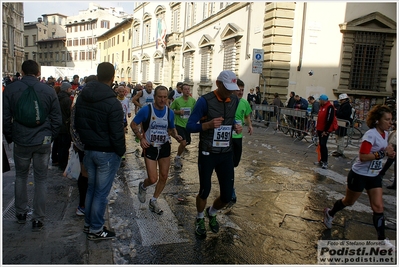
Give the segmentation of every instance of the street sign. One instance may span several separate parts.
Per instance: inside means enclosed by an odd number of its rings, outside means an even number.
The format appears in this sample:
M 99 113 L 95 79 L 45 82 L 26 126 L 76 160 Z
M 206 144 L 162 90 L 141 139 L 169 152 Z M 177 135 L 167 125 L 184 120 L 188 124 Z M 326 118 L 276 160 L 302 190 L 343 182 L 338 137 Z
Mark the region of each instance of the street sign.
M 262 72 L 263 65 L 264 53 L 263 49 L 253 49 L 253 53 L 252 68 L 252 73 L 257 73 L 261 74 Z

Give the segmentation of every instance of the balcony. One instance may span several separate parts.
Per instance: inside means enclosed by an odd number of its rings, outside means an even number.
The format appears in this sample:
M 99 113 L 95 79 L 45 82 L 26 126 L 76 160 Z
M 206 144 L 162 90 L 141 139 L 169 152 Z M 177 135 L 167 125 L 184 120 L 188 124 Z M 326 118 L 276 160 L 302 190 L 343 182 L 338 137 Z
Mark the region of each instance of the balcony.
M 166 47 L 169 49 L 174 48 L 176 46 L 182 46 L 182 41 L 180 37 L 180 33 L 169 33 L 171 34 L 167 34 L 166 39 Z

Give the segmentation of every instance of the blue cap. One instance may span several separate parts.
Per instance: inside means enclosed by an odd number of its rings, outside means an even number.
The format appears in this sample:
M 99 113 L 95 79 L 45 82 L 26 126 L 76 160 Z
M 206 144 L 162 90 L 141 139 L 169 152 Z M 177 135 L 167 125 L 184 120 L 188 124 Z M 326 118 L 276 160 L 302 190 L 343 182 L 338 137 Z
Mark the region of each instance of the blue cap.
M 328 100 L 328 96 L 323 94 L 323 96 L 322 94 L 319 98 L 319 100 L 327 101 Z

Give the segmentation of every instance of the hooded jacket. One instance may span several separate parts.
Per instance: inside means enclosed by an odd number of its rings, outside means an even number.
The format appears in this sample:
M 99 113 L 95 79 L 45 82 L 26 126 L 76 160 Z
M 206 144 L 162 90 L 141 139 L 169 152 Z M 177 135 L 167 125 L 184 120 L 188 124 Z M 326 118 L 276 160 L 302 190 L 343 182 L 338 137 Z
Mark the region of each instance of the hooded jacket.
M 85 150 L 90 150 L 104 152 L 113 152 L 122 157 L 126 151 L 124 126 L 123 122 L 124 114 L 121 104 L 112 88 L 106 84 L 96 81 L 92 81 L 86 85 L 80 94 L 76 102 L 75 118 L 74 119 L 76 128 L 82 142 Z
M 8 143 L 14 142 L 16 144 L 23 146 L 33 146 L 43 144 L 45 136 L 51 136 L 53 141 L 58 134 L 61 126 L 62 120 L 59 102 L 55 90 L 46 84 L 39 82 L 36 77 L 30 76 L 25 76 L 20 80 L 18 80 L 6 86 L 3 95 L 3 132 Z M 33 128 L 27 127 L 13 120 L 13 117 L 15 113 L 16 105 L 24 90 L 28 89 L 28 85 L 33 87 L 39 98 L 44 109 L 44 111 L 47 117 L 45 123 Z

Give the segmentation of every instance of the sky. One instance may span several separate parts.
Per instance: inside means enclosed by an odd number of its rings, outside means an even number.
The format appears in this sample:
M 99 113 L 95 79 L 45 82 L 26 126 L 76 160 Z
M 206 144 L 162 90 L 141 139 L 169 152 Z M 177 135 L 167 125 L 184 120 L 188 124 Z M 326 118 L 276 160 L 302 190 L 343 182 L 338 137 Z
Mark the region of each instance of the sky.
M 99 1 L 39 1 L 41 2 L 33 1 L 22 1 L 24 4 L 24 22 L 28 22 L 37 21 L 37 18 L 41 17 L 41 15 L 46 14 L 59 13 L 63 15 L 69 16 L 73 16 L 78 15 L 80 10 L 87 10 L 90 2 L 96 3 L 104 7 L 122 7 L 124 12 L 129 14 L 133 14 L 134 1 L 125 2 L 103 1 Z

